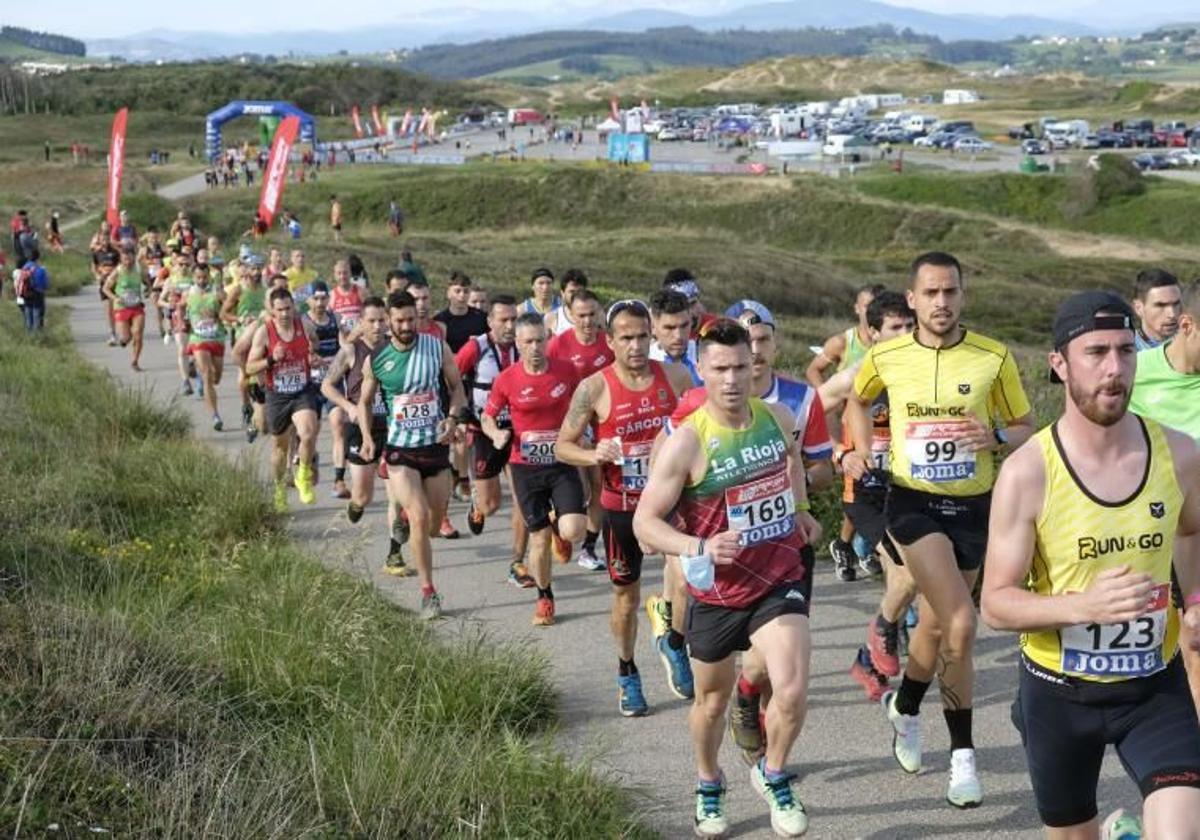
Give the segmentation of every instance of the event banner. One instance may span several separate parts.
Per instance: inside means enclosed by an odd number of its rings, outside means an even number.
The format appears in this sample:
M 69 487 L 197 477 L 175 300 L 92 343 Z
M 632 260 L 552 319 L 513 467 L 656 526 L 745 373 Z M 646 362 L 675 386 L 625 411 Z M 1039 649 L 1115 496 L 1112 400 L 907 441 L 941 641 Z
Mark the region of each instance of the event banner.
M 351 109 L 351 116 L 357 138 L 362 138 L 364 133 L 361 121 L 359 106 L 354 104 Z
M 278 126 L 271 147 L 259 202 L 258 215 L 264 225 L 270 226 L 279 207 L 285 184 L 291 149 L 299 129 L 299 118 L 293 115 L 284 118 Z
M 128 107 L 122 107 L 113 120 L 109 161 L 106 218 L 111 229 L 115 230 L 119 222 L 119 211 L 128 111 Z
M 380 136 L 384 134 L 384 129 L 378 106 L 373 104 L 371 107 L 371 114 L 375 135 Z

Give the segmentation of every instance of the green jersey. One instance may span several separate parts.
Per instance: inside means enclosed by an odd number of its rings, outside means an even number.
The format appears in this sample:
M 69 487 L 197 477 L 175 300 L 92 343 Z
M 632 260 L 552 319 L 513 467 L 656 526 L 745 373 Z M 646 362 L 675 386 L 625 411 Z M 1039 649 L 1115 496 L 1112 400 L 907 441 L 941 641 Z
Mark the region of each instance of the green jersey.
M 128 271 L 118 268 L 113 289 L 117 299 L 113 306 L 118 309 L 132 309 L 143 305 L 143 286 L 140 274 L 135 271 Z
M 1200 402 L 1200 373 L 1189 374 L 1176 371 L 1171 365 L 1165 354 L 1169 343 L 1140 351 L 1137 355 L 1137 368 L 1129 409 L 1135 413 L 1187 434 L 1200 442 L 1200 411 L 1196 410 Z
M 869 346 L 863 343 L 859 336 L 857 327 L 850 327 L 843 333 L 846 347 L 835 370 L 839 372 L 853 365 L 863 358 Z
M 236 311 L 239 321 L 245 322 L 256 317 L 261 314 L 265 307 L 266 289 L 260 285 L 241 288 L 236 306 Z
M 437 444 L 438 426 L 444 416 L 441 397 L 442 387 L 443 342 L 442 338 L 418 333 L 416 343 L 407 350 L 399 350 L 392 341 L 388 341 L 371 359 L 372 372 L 378 382 L 388 409 L 388 446 L 396 448 L 418 448 Z
M 219 318 L 221 303 L 217 291 L 212 289 L 203 290 L 196 286 L 187 299 L 187 308 L 188 320 L 191 326 L 189 342 L 195 344 L 207 342 L 223 342 L 225 337 L 225 329 Z

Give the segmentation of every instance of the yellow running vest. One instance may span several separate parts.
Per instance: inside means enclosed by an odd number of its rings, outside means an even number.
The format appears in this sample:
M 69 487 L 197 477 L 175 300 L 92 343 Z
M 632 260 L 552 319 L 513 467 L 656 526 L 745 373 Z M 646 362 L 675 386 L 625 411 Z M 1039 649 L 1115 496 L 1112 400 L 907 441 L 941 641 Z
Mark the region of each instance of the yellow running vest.
M 1178 613 L 1171 604 L 1170 585 L 1173 540 L 1183 500 L 1166 436 L 1160 424 L 1140 418 L 1150 451 L 1144 480 L 1134 495 L 1123 503 L 1106 503 L 1092 497 L 1077 482 L 1058 441 L 1056 423 L 1034 436 L 1042 451 L 1046 467 L 1044 508 L 1037 521 L 1034 556 L 1027 588 L 1034 593 L 1049 595 L 1085 591 L 1101 571 L 1127 564 L 1132 572 L 1149 574 L 1156 587 L 1149 612 L 1133 621 L 1111 625 L 1087 624 L 1021 635 L 1023 655 L 1049 671 L 1089 681 L 1112 682 L 1148 676 L 1165 668 L 1176 653 L 1179 633 Z

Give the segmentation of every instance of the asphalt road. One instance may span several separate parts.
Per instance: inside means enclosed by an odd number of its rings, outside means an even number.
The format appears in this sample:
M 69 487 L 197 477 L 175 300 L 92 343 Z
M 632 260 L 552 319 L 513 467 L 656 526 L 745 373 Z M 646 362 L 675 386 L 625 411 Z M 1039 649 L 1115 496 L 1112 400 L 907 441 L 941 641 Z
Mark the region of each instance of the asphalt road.
M 933 688 L 925 705 L 926 768 L 916 776 L 906 776 L 890 756 L 891 732 L 879 708 L 869 703 L 846 673 L 880 591 L 879 583 L 839 583 L 823 557 L 815 577 L 809 718 L 793 754 L 793 767 L 801 776 L 800 792 L 811 816 L 810 836 L 823 838 L 1032 837 L 1039 834 L 1021 748 L 1008 716 L 1016 678 L 1016 638 L 982 629 L 978 643 L 975 736 L 986 799 L 978 810 L 957 811 L 943 800 L 948 774 L 948 739 Z M 634 790 L 647 819 L 669 838 L 690 836 L 694 771 L 686 722 L 687 705 L 670 695 L 648 637 L 648 623 L 642 613 L 638 657 L 653 714 L 641 719 L 623 719 L 616 710 L 615 658 L 606 622 L 611 598 L 606 576 L 571 565 L 555 568 L 559 622 L 550 629 L 531 628 L 533 593 L 506 585 L 509 532 L 506 506 L 480 537 L 435 541 L 435 576 L 449 615 L 440 628 L 447 634 L 483 632 L 493 639 L 517 640 L 549 660 L 551 677 L 561 694 L 562 723 L 557 742 L 573 756 L 593 759 L 613 777 Z M 93 286 L 70 300 L 72 328 L 80 353 L 125 386 L 147 390 L 164 403 L 178 403 L 193 422 L 197 437 L 231 460 L 244 459 L 263 473 L 266 488 L 267 442 L 245 443 L 232 376 L 220 386 L 220 403 L 227 431 L 214 433 L 202 402 L 179 396 L 172 348 L 164 347 L 151 326 L 140 374 L 130 370 L 128 349 L 105 347 L 107 332 Z M 416 609 L 420 597 L 415 579 L 397 580 L 380 572 L 386 547 L 384 513 L 377 503 L 357 526 L 345 521 L 344 503 L 331 499 L 330 438 L 323 432 L 319 450 L 323 464 L 318 504 L 306 509 L 295 504 L 288 524 L 297 541 L 330 566 L 370 580 L 401 609 Z M 730 785 L 729 811 L 737 837 L 771 837 L 765 804 L 754 794 L 737 752 L 727 740 L 721 757 Z M 1100 801 L 1109 807 L 1136 805 L 1137 793 L 1111 756 L 1105 767 Z M 658 591 L 661 568 L 650 562 L 643 591 Z M 451 514 L 464 534 L 465 505 L 454 501 Z

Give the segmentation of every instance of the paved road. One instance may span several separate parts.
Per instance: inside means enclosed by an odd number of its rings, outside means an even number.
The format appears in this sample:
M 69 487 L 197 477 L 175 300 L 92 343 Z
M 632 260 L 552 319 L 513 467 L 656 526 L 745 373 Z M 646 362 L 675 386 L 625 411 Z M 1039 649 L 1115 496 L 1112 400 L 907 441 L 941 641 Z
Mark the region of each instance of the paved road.
M 985 631 L 980 637 L 975 721 L 986 799 L 982 808 L 960 813 L 943 802 L 948 766 L 948 741 L 933 691 L 926 706 L 927 770 L 913 778 L 903 775 L 890 755 L 890 734 L 878 708 L 868 703 L 846 672 L 880 588 L 874 583 L 839 583 L 823 561 L 816 575 L 810 714 L 794 756 L 804 800 L 811 813 L 811 837 L 913 838 L 945 835 L 965 838 L 1037 836 L 1037 826 L 1018 740 L 1008 718 L 1015 677 L 1015 639 Z M 560 744 L 574 756 L 593 756 L 618 779 L 638 792 L 649 820 L 668 838 L 689 836 L 693 771 L 683 703 L 669 695 L 661 667 L 652 653 L 643 617 L 638 655 L 653 713 L 644 719 L 623 720 L 616 712 L 615 663 L 606 621 L 610 598 L 605 575 L 570 566 L 557 568 L 556 589 L 561 619 L 553 629 L 531 628 L 532 594 L 504 584 L 509 531 L 504 517 L 490 521 L 482 537 L 435 542 L 436 576 L 450 616 L 441 626 L 448 634 L 482 629 L 493 639 L 516 640 L 548 658 L 563 710 Z M 192 419 L 197 436 L 230 460 L 245 459 L 265 472 L 267 443 L 246 444 L 238 420 L 237 396 L 230 381 L 221 386 L 221 406 L 228 428 L 223 434 L 210 431 L 204 405 L 193 398 L 180 398 L 172 354 L 150 330 L 141 375 L 130 371 L 127 350 L 105 347 L 106 331 L 93 288 L 70 300 L 73 331 L 81 353 L 125 385 L 148 389 L 164 403 L 177 402 Z M 297 539 L 329 565 L 376 582 L 383 594 L 405 609 L 416 609 L 419 595 L 415 581 L 391 579 L 380 571 L 386 546 L 382 511 L 377 505 L 357 527 L 346 523 L 342 503 L 330 499 L 331 469 L 324 468 L 318 505 L 294 512 L 288 524 Z M 738 837 L 770 837 L 764 805 L 754 796 L 736 751 L 727 744 L 721 757 L 731 785 L 730 810 Z M 1112 760 L 1107 764 L 1101 802 L 1127 805 L 1136 802 L 1136 793 Z M 661 571 L 651 563 L 645 581 L 647 591 L 657 591 Z M 465 505 L 453 502 L 452 512 L 461 529 Z M 320 449 L 323 464 L 328 465 L 329 441 L 323 434 Z

